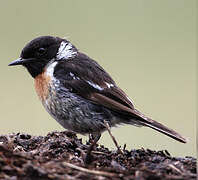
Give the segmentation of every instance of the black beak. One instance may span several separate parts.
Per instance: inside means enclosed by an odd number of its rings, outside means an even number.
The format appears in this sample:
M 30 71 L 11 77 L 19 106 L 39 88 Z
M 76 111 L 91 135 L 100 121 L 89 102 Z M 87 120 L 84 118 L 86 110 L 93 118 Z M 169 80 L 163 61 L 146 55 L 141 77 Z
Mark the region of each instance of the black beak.
M 8 66 L 21 65 L 26 64 L 24 63 L 28 63 L 34 60 L 33 58 L 25 59 L 20 58 L 18 59 L 17 59 L 10 63 Z

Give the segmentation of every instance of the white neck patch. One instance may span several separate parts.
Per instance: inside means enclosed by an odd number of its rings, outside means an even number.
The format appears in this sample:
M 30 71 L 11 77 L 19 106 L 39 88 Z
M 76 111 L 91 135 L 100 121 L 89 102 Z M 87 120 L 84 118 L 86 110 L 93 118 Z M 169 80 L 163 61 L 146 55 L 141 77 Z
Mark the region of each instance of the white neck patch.
M 59 60 L 63 59 L 67 60 L 67 59 L 75 56 L 77 52 L 73 50 L 72 44 L 69 42 L 62 41 L 58 50 L 57 56 L 57 60 Z
M 51 77 L 53 77 L 54 69 L 58 62 L 52 62 L 51 64 L 50 62 L 48 66 L 47 64 L 46 73 L 47 75 Z

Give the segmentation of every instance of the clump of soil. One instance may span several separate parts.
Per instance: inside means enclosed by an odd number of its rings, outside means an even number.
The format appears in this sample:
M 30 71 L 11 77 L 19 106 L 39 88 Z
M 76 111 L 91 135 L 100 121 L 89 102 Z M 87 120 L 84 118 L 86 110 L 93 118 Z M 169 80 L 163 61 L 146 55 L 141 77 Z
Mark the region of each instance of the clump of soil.
M 83 179 L 90 180 L 117 179 L 129 180 L 127 179 L 144 180 L 144 179 L 151 180 L 164 180 L 169 179 L 174 180 L 187 180 L 196 179 L 196 159 L 192 157 L 179 158 L 173 157 L 166 151 L 155 151 L 147 149 L 127 150 L 123 148 L 123 155 L 116 151 L 111 151 L 107 148 L 99 144 L 92 153 L 92 163 L 88 165 L 85 165 L 83 159 L 90 144 L 88 141 L 87 144 L 83 144 L 81 139 L 78 139 L 74 133 L 68 132 L 54 132 L 50 133 L 46 136 L 33 136 L 26 134 L 15 134 L 3 136 L 0 136 L 0 179 L 23 180 L 30 180 L 34 179 L 41 180 L 48 180 Z

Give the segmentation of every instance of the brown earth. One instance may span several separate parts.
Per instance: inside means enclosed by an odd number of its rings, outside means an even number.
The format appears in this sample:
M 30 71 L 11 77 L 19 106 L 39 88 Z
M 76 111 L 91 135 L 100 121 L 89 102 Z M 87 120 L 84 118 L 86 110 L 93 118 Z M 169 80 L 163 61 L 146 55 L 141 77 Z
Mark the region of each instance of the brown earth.
M 85 156 L 86 151 L 90 143 L 83 144 L 81 139 L 78 139 L 74 133 L 68 132 L 54 132 L 50 133 L 46 136 L 33 136 L 25 134 L 0 135 L 0 179 L 18 180 L 30 180 L 34 179 L 39 180 L 62 180 L 69 179 L 67 180 L 82 179 L 90 180 L 121 179 L 126 180 L 130 179 L 141 180 L 187 180 L 196 179 L 196 159 L 192 157 L 178 158 L 180 157 L 172 157 L 167 150 L 163 151 L 155 151 L 147 149 L 141 149 L 133 150 L 122 149 L 123 154 L 121 154 L 116 151 L 111 151 L 107 148 L 99 144 L 92 153 L 92 163 L 85 166 L 83 159 Z

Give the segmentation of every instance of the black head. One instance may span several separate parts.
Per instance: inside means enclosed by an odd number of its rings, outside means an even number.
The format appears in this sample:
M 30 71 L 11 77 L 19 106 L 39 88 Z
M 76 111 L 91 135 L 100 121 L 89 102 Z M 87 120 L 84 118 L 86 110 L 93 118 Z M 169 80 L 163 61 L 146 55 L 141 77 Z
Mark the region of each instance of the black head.
M 70 44 L 71 47 L 74 48 L 66 39 L 59 38 L 59 37 L 46 36 L 43 36 L 36 38 L 28 43 L 23 49 L 21 53 L 20 58 L 16 60 L 9 64 L 10 66 L 15 65 L 22 65 L 26 67 L 29 72 L 32 76 L 33 77 L 35 77 L 43 71 L 45 66 L 51 61 L 56 60 L 57 60 L 57 55 L 61 53 L 58 51 L 62 48 L 60 48 L 62 42 L 67 45 L 68 44 Z

